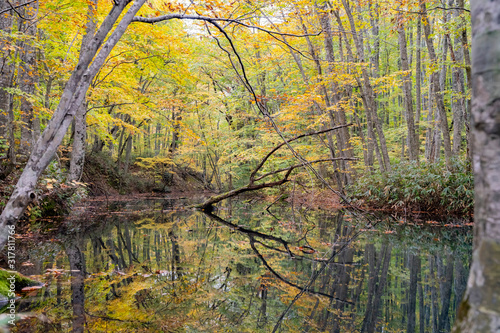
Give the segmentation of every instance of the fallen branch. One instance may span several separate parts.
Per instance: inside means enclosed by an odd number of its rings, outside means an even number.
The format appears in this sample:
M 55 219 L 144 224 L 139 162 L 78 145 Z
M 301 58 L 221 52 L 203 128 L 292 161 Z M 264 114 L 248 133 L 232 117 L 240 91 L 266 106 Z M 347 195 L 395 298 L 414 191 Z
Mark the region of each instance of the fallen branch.
M 259 184 L 250 184 L 246 186 L 241 187 L 219 195 L 213 196 L 201 204 L 195 205 L 192 207 L 208 211 L 212 211 L 212 205 L 221 201 L 228 198 L 236 196 L 242 193 L 281 185 L 289 181 L 288 177 L 293 169 L 290 169 L 281 180 L 278 181 Z
M 204 202 L 200 204 L 192 206 L 192 207 L 208 211 L 212 211 L 212 205 L 228 198 L 236 196 L 243 193 L 281 185 L 289 181 L 289 176 L 294 169 L 305 166 L 304 163 L 294 165 L 267 173 L 256 178 L 258 172 L 272 155 L 274 153 L 282 147 L 289 144 L 289 143 L 304 137 L 321 134 L 341 128 L 351 126 L 351 124 L 337 126 L 332 128 L 314 132 L 302 134 L 279 144 L 270 151 L 260 162 L 250 175 L 249 183 L 245 186 L 229 191 L 219 195 L 213 196 Z M 259 184 L 254 183 L 269 176 L 285 172 L 286 172 L 282 179 L 274 182 L 266 182 Z M 309 165 L 317 163 L 339 160 L 357 160 L 354 158 L 345 158 L 339 157 L 335 158 L 323 159 L 307 162 Z
M 298 139 L 309 136 L 322 134 L 325 133 L 338 129 L 351 126 L 354 124 L 349 124 L 336 126 L 332 128 L 314 132 L 302 134 L 286 141 L 281 143 L 272 150 L 266 155 L 255 169 L 250 176 L 250 183 L 253 183 L 255 181 L 255 177 L 257 173 L 262 167 L 267 160 L 269 159 L 272 154 L 285 145 L 286 145 Z

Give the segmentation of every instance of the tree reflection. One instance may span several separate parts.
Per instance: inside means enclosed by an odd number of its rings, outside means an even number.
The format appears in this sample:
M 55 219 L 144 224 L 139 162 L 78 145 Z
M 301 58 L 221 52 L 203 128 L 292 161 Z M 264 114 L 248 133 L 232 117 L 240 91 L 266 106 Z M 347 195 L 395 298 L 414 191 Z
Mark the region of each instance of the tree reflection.
M 295 301 L 282 324 L 282 331 L 305 332 L 372 332 L 405 330 L 409 332 L 447 332 L 454 321 L 459 300 L 465 288 L 470 245 L 467 233 L 456 229 L 429 230 L 406 226 L 381 225 L 380 229 L 363 233 L 355 242 L 351 236 L 360 230 L 354 217 L 347 212 L 333 214 L 295 211 L 295 219 L 287 219 L 286 212 L 275 213 L 278 219 L 260 214 L 258 209 L 251 211 L 237 202 L 232 203 L 232 212 L 219 211 L 219 215 L 188 211 L 173 211 L 174 205 L 148 202 L 145 206 L 114 203 L 116 210 L 92 217 L 96 223 L 88 224 L 88 215 L 71 227 L 58 244 L 50 243 L 29 249 L 30 260 L 41 270 L 45 262 L 50 269 L 38 273 L 48 284 L 41 298 L 32 300 L 24 309 L 47 315 L 46 323 L 31 324 L 40 332 L 59 332 L 62 327 L 71 327 L 73 332 L 138 331 L 150 332 L 179 331 L 270 332 L 286 309 Z M 44 246 L 52 246 L 50 258 Z M 390 227 L 396 232 L 384 233 Z M 434 239 L 451 240 L 438 242 Z

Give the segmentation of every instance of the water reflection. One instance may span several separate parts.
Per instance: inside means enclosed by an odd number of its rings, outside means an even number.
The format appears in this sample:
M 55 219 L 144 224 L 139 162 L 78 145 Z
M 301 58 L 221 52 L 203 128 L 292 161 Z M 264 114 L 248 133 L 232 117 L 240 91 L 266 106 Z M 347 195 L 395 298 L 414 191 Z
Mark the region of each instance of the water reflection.
M 182 203 L 171 200 L 150 200 L 140 203 L 131 201 L 109 203 L 108 207 L 86 207 L 52 231 L 48 231 L 47 240 L 23 243 L 20 262 L 31 262 L 32 266 L 21 266 L 20 271 L 35 275 L 47 283 L 47 287 L 35 297 L 20 303 L 17 311 L 30 311 L 39 315 L 17 323 L 16 332 L 103 332 L 107 331 L 142 332 L 271 332 L 279 322 L 279 332 L 448 332 L 454 320 L 460 298 L 465 290 L 472 236 L 467 228 L 431 228 L 417 221 L 411 225 L 390 220 L 380 223 L 374 231 L 366 231 L 353 241 L 351 236 L 366 226 L 348 212 L 327 213 L 315 211 L 289 212 L 286 207 L 270 216 L 262 213 L 266 207 L 233 202 L 230 209 L 208 214 L 192 211 L 175 211 Z

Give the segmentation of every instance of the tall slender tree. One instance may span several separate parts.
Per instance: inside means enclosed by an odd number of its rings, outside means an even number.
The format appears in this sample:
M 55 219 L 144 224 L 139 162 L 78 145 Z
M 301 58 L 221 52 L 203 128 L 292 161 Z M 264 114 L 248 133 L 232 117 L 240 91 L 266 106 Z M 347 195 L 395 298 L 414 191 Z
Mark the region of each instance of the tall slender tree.
M 460 308 L 454 332 L 498 332 L 500 320 L 500 289 L 499 285 L 500 269 L 498 262 L 500 254 L 500 101 L 500 22 L 496 18 L 500 17 L 500 7 L 497 2 L 485 0 L 472 1 L 471 11 L 472 27 L 472 120 L 474 174 L 475 180 L 475 214 L 474 247 L 467 290 Z

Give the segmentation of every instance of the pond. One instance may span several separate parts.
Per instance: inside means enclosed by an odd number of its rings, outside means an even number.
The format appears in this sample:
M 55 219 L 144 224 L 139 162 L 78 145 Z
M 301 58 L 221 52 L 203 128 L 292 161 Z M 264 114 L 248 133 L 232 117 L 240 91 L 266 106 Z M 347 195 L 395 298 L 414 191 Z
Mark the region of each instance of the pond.
M 282 203 L 266 208 L 270 204 L 251 201 L 234 201 L 212 214 L 182 208 L 188 204 L 188 199 L 152 199 L 147 200 L 89 201 L 74 211 L 71 217 L 61 222 L 46 221 L 39 223 L 46 237 L 17 241 L 19 270 L 46 284 L 17 303 L 17 312 L 31 314 L 18 322 L 12 332 L 270 332 L 422 332 L 449 332 L 456 316 L 457 307 L 466 287 L 472 240 L 471 228 L 451 221 L 440 223 L 427 219 L 403 220 L 387 216 L 365 218 L 357 212 L 311 210 Z

